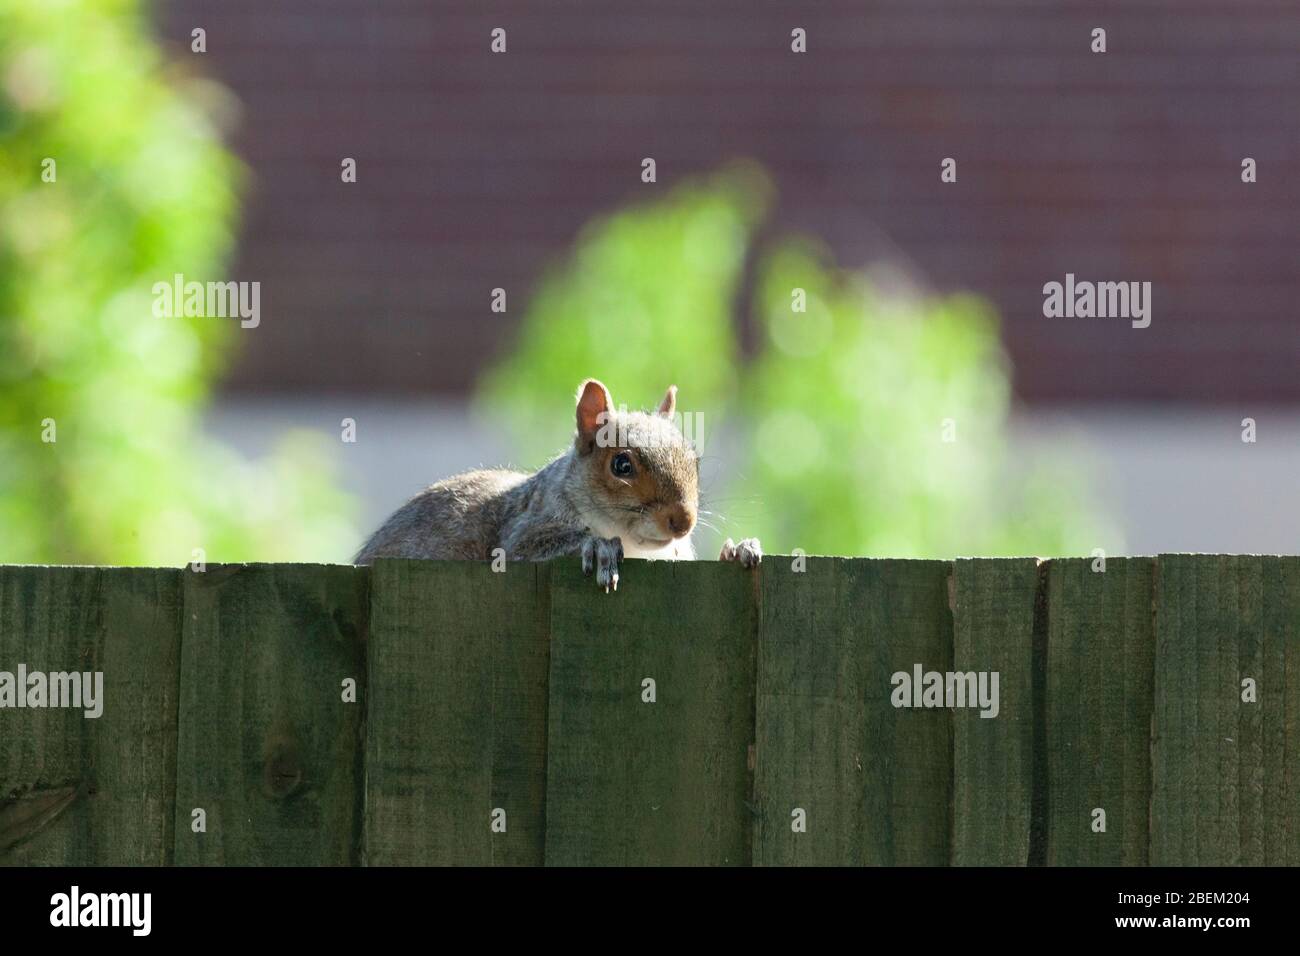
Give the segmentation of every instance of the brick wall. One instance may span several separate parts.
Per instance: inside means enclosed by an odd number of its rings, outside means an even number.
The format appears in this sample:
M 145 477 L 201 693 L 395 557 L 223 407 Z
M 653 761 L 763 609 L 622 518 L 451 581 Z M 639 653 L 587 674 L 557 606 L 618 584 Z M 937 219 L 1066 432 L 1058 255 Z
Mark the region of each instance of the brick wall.
M 739 155 L 756 157 L 774 174 L 781 194 L 777 225 L 821 234 L 851 267 L 887 253 L 908 262 L 937 289 L 976 289 L 1001 307 L 1019 395 L 1030 401 L 1066 399 L 1300 400 L 1300 186 L 1300 6 L 1267 0 L 1132 0 L 1123 4 L 1013 3 L 990 0 L 783 3 L 749 0 L 431 2 L 425 0 L 175 0 L 161 11 L 161 31 L 183 56 L 193 25 L 208 29 L 206 68 L 238 94 L 244 113 L 235 144 L 253 171 L 236 277 L 262 279 L 265 320 L 234 370 L 232 388 L 419 392 L 463 390 L 503 337 L 543 264 L 562 251 L 592 214 Z M 1134 331 L 1121 321 L 1044 319 L 1041 287 L 1070 271 L 1082 278 L 1154 282 L 1154 322 Z M 488 292 L 497 285 L 511 290 L 511 316 L 491 314 Z M 656 156 L 660 186 L 639 184 L 639 159 Z M 489 32 L 496 25 L 508 29 L 509 54 L 489 54 Z M 960 162 L 957 185 L 939 183 L 939 160 L 949 155 Z M 789 31 L 798 25 L 808 30 L 809 54 L 789 53 Z M 341 157 L 359 158 L 359 183 L 339 183 Z M 1089 53 L 1089 30 L 1108 29 L 1109 53 Z M 1259 161 L 1259 183 L 1239 181 L 1243 156 Z

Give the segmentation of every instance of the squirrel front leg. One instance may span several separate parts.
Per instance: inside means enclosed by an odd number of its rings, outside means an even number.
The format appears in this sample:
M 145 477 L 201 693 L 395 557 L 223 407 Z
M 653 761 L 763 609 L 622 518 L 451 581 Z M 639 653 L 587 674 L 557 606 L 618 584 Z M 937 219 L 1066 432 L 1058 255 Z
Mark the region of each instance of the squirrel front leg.
M 617 590 L 619 578 L 619 563 L 623 557 L 623 549 L 620 537 L 602 538 L 582 530 L 556 526 L 543 526 L 533 528 L 506 543 L 505 551 L 510 560 L 548 560 L 577 554 L 581 556 L 583 573 L 589 575 L 595 573 L 596 583 L 606 591 Z
M 616 537 L 606 539 L 590 536 L 584 542 L 582 548 L 582 566 L 584 574 L 590 574 L 595 571 L 597 585 L 602 586 L 607 593 L 612 589 L 617 590 L 619 578 L 618 564 L 624 553 L 620 538 Z
M 762 550 L 758 538 L 745 538 L 737 544 L 731 538 L 727 538 L 722 547 L 719 557 L 719 561 L 732 561 L 740 563 L 744 568 L 753 568 L 761 562 Z

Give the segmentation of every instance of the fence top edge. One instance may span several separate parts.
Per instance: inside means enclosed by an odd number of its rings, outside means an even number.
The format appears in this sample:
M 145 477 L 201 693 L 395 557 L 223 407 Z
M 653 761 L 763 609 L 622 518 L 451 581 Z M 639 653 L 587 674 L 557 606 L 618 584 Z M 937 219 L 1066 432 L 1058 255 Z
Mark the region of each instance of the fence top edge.
M 851 555 L 766 553 L 764 560 L 792 560 L 798 557 L 826 561 L 874 563 L 935 564 L 961 562 L 1013 562 L 1034 561 L 1041 564 L 1057 561 L 1091 561 L 1098 555 L 1010 556 L 959 555 L 952 557 L 907 557 Z M 194 571 L 188 563 L 174 566 L 146 565 L 121 565 L 17 563 L 0 563 L 0 570 L 74 570 L 203 572 Z M 1259 552 L 1161 552 L 1154 554 L 1105 554 L 1106 560 L 1154 560 L 1200 558 L 1243 558 L 1298 559 L 1300 555 Z M 341 562 L 227 562 L 211 561 L 206 563 L 206 568 L 363 568 L 368 566 Z M 402 564 L 435 565 L 490 565 L 490 560 L 459 560 L 392 558 L 377 558 L 373 564 L 397 565 Z M 684 565 L 717 563 L 706 559 L 701 561 L 664 562 Z M 628 563 L 658 563 L 645 559 L 626 558 Z M 551 561 L 564 562 L 567 558 L 556 558 Z M 546 564 L 550 561 L 522 563 Z

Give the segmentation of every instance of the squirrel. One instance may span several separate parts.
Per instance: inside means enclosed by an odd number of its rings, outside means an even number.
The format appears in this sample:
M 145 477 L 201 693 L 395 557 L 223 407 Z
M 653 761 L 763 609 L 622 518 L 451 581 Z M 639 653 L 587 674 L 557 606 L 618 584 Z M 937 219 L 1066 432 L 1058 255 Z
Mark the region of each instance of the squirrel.
M 508 560 L 538 561 L 580 554 L 583 571 L 607 592 L 618 589 L 620 561 L 625 557 L 692 561 L 696 557 L 691 537 L 698 515 L 698 454 L 674 422 L 677 388 L 670 386 L 655 413 L 615 411 L 609 391 L 599 380 L 585 379 L 579 388 L 576 409 L 576 432 L 572 446 L 534 474 L 499 469 L 470 471 L 435 483 L 413 497 L 385 521 L 355 556 L 354 563 L 368 564 L 381 557 L 483 560 L 501 548 Z M 753 569 L 762 559 L 761 545 L 754 537 L 735 543 L 728 537 L 718 558 Z

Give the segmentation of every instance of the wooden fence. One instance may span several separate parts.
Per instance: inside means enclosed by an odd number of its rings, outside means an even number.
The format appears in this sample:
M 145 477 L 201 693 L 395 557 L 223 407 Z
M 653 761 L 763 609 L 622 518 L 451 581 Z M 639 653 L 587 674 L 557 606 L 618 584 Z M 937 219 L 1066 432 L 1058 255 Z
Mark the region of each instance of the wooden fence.
M 204 570 L 0 567 L 0 670 L 103 672 L 103 716 L 87 719 L 79 709 L 0 709 L 0 861 L 13 864 L 1300 864 L 1300 558 L 1174 555 L 1108 560 L 1102 572 L 1088 559 L 887 560 L 767 557 L 757 573 L 731 565 L 628 562 L 617 594 L 603 595 L 570 561 L 492 571 L 486 564 L 382 561 L 375 566 L 213 565 Z M 892 674 L 924 670 L 999 674 L 998 716 L 988 720 L 975 707 L 895 708 Z

